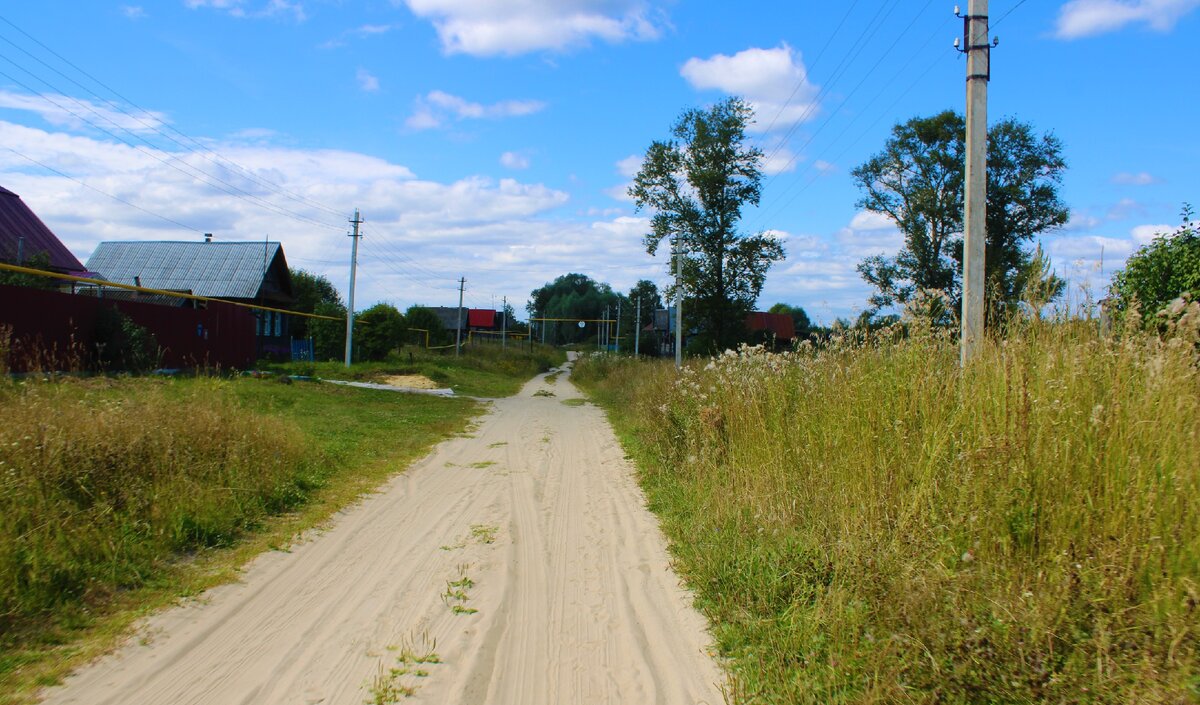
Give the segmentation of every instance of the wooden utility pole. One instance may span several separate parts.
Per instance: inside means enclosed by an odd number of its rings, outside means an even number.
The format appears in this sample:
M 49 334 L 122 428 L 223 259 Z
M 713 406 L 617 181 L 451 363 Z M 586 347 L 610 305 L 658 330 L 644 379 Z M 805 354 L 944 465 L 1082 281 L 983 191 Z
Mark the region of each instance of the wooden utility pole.
M 459 304 L 457 312 L 457 319 L 455 353 L 458 358 L 461 353 L 461 344 L 463 320 L 463 297 L 465 285 L 465 277 L 460 278 L 460 295 Z
M 363 221 L 360 216 L 359 211 L 356 207 L 353 220 L 349 221 L 353 224 L 352 241 L 352 250 L 348 296 L 348 303 L 346 325 L 346 338 L 344 362 L 347 368 L 351 366 L 352 356 L 354 309 L 354 301 L 358 244 L 360 236 L 359 226 Z
M 987 131 L 987 91 L 990 78 L 990 47 L 988 37 L 988 0 L 970 0 L 964 20 L 964 51 L 967 55 L 966 137 L 966 148 L 962 319 L 960 363 L 964 367 L 974 359 L 984 338 L 985 312 L 986 173 Z

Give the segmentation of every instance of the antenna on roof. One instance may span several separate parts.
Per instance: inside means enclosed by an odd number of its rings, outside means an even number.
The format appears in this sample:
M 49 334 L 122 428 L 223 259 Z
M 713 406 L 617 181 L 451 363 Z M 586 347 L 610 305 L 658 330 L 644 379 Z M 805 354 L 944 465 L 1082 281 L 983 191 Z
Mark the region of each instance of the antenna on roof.
M 206 243 L 211 243 L 213 238 L 213 234 L 211 233 L 204 233 L 204 239 Z

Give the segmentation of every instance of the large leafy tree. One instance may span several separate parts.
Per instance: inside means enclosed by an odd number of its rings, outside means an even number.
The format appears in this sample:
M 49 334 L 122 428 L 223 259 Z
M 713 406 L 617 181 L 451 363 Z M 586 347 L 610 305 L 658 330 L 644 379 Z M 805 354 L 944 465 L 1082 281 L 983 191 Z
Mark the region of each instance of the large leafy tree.
M 908 302 L 920 289 L 947 291 L 956 301 L 960 298 L 965 164 L 965 120 L 952 110 L 929 117 L 912 119 L 894 127 L 884 149 L 851 172 L 863 195 L 857 206 L 890 217 L 904 236 L 904 247 L 893 257 L 878 255 L 866 259 L 857 267 L 864 279 L 876 289 L 870 300 L 875 309 Z M 1035 252 L 1028 244 L 1039 234 L 1063 226 L 1070 213 L 1057 194 L 1065 166 L 1061 143 L 1053 134 L 1037 135 L 1031 125 L 1008 118 L 990 127 L 987 166 L 986 266 L 989 296 L 994 303 L 1011 304 L 1020 299 Z M 1061 292 L 1061 283 L 1049 288 Z
M 380 302 L 367 309 L 356 316 L 355 339 L 356 355 L 363 360 L 382 360 L 401 344 L 405 332 L 406 324 L 404 315 L 391 304 Z
M 423 346 L 428 339 L 430 346 L 438 346 L 450 344 L 453 340 L 442 324 L 441 319 L 429 308 L 419 305 L 413 305 L 408 308 L 404 315 L 407 333 L 403 339 Z
M 768 309 L 768 313 L 782 314 L 790 316 L 793 321 L 797 340 L 807 340 L 815 331 L 812 321 L 804 309 L 799 306 L 794 306 L 784 303 L 776 303 Z
M 689 109 L 681 115 L 671 129 L 671 139 L 652 142 L 629 191 L 639 210 L 646 209 L 651 212 L 651 230 L 643 241 L 652 256 L 665 241 L 685 252 L 682 280 L 687 297 L 686 312 L 690 307 L 689 326 L 699 329 L 699 345 L 712 351 L 732 346 L 745 338 L 744 316 L 753 308 L 771 264 L 785 256 L 782 246 L 770 233 L 746 234 L 738 228 L 744 206 L 758 204 L 761 195 L 762 151 L 748 144 L 744 130 L 754 117 L 751 107 L 740 98 L 729 98 L 707 109 Z
M 341 297 L 335 286 L 325 276 L 302 270 L 291 270 L 290 274 L 295 302 L 294 310 L 314 314 L 320 304 L 330 304 L 334 306 L 344 306 Z M 294 317 L 290 325 L 292 336 L 298 338 L 307 338 L 310 334 L 310 319 L 303 317 Z
M 607 283 L 600 283 L 583 274 L 569 272 L 531 292 L 531 299 L 527 307 L 531 317 L 557 319 L 592 320 L 601 318 L 606 307 L 610 308 L 610 314 L 615 316 L 618 297 Z M 568 344 L 582 341 L 596 334 L 595 327 L 589 324 L 582 328 L 569 323 L 551 323 L 548 327 L 549 335 L 545 340 L 554 344 Z

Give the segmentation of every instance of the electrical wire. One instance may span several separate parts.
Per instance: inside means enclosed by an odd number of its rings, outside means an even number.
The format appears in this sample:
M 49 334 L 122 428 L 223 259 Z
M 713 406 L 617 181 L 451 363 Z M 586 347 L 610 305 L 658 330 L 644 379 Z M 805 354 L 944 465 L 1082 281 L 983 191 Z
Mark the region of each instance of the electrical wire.
M 198 233 L 203 232 L 192 226 L 187 225 L 171 218 L 144 208 L 122 198 L 97 188 L 21 152 L 6 146 L 5 149 L 38 166 L 46 169 L 62 177 L 72 181 L 88 189 L 117 201 L 142 212 L 184 229 Z
M 200 155 L 211 154 L 214 158 L 208 160 L 219 165 L 229 164 L 233 166 L 251 180 L 275 192 L 338 216 L 345 215 L 339 211 L 319 202 L 289 190 L 281 185 L 259 176 L 250 169 L 218 154 L 199 141 L 187 135 L 173 126 L 162 123 L 170 130 L 195 146 L 200 151 L 190 150 Z M 100 95 L 0 34 L 2 39 L 28 56 L 105 103 L 151 130 L 184 148 L 188 147 L 164 132 L 158 126 L 146 122 L 136 115 L 129 112 L 121 105 Z M 147 115 L 151 113 L 66 58 L 0 14 L 2 21 L 55 57 L 137 110 Z
M 769 133 L 783 113 L 803 86 L 809 83 L 808 76 L 818 65 L 822 57 L 853 12 L 860 0 L 854 0 L 837 26 L 829 36 L 825 44 L 818 53 L 816 57 L 806 69 L 805 76 L 802 80 L 798 82 L 788 98 L 780 108 L 765 129 L 763 133 Z
M 74 117 L 131 148 L 189 177 L 234 197 L 292 219 L 325 228 L 343 229 L 340 225 L 336 226 L 309 218 L 293 211 L 281 208 L 234 185 L 218 177 L 214 177 L 181 161 L 191 172 L 174 163 L 174 160 L 165 158 L 156 153 L 130 141 L 84 116 L 4 71 L 0 70 L 0 75 Z M 0 55 L 3 59 L 24 70 L 28 71 L 7 57 Z M 32 74 L 52 89 L 57 90 L 54 85 Z M 78 103 L 77 99 L 67 96 L 59 91 L 60 95 Z M 99 115 L 94 109 L 89 107 L 88 109 Z M 111 122 L 110 118 L 103 118 Z

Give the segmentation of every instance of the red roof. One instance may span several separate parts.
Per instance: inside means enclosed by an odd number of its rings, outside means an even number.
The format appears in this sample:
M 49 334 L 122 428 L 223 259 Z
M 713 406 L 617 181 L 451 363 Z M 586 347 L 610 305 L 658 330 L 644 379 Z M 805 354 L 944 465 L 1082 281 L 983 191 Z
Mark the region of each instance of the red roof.
M 495 328 L 496 310 L 490 309 L 468 309 L 468 326 L 471 328 L 481 328 L 490 329 Z
M 19 246 L 27 263 L 34 254 L 45 253 L 49 258 L 51 269 L 68 274 L 83 275 L 86 269 L 83 265 L 16 194 L 0 186 L 0 260 L 16 261 Z
M 747 329 L 753 332 L 767 330 L 773 333 L 778 341 L 791 340 L 795 338 L 795 331 L 794 322 L 790 315 L 759 312 L 752 312 L 747 316 L 746 323 Z

